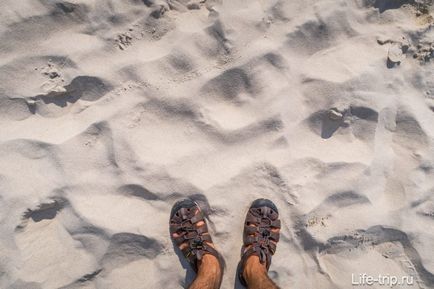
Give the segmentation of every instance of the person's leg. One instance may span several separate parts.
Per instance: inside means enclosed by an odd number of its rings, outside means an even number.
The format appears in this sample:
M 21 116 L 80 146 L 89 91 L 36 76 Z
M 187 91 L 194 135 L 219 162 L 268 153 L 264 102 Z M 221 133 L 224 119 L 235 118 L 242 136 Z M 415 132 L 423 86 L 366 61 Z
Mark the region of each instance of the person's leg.
M 202 260 L 198 263 L 198 273 L 195 279 L 191 285 L 190 285 L 189 289 L 216 289 L 220 288 L 220 286 L 222 275 L 221 268 L 219 262 L 215 256 L 208 254 L 203 256 Z
M 244 279 L 245 279 L 249 289 L 279 289 L 279 287 L 269 278 L 265 264 L 261 264 L 258 256 L 253 255 L 249 257 L 246 261 L 243 274 Z

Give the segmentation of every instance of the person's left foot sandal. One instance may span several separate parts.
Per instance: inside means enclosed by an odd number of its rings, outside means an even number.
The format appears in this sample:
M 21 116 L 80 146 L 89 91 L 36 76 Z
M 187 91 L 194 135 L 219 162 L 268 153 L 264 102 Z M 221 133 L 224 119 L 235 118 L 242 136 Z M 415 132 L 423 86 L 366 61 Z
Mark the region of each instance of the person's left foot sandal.
M 192 266 L 196 273 L 198 269 L 197 262 L 202 259 L 203 255 L 210 254 L 216 257 L 222 267 L 222 260 L 220 254 L 212 247 L 208 244 L 212 244 L 212 239 L 208 231 L 206 221 L 198 205 L 193 201 L 189 199 L 185 199 L 176 203 L 173 207 L 170 218 L 170 233 L 172 239 Z M 202 220 L 203 224 L 199 226 L 196 225 Z M 183 244 L 185 244 L 184 248 L 180 249 Z

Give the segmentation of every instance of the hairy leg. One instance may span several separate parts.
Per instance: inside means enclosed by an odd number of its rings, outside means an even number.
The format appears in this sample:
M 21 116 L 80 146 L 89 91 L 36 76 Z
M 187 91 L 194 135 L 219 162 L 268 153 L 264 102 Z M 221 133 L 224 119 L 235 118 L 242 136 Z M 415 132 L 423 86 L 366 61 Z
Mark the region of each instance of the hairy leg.
M 258 256 L 250 256 L 246 261 L 244 269 L 243 276 L 247 283 L 249 289 L 280 289 L 268 276 L 265 264 L 261 264 Z
M 204 255 L 202 259 L 198 265 L 198 273 L 195 279 L 191 285 L 190 285 L 189 289 L 219 289 L 220 287 L 222 276 L 221 268 L 219 262 L 215 256 L 208 254 Z

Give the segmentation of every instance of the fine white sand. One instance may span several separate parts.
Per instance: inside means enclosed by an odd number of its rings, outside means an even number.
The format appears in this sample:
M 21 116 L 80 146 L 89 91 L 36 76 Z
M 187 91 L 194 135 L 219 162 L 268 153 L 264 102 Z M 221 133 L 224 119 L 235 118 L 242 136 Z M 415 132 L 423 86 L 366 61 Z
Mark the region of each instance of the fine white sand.
M 30 289 L 49 288 L 153 289 L 182 288 L 192 280 L 192 271 L 174 250 L 168 231 L 169 211 L 176 200 L 189 196 L 198 201 L 209 216 L 209 226 L 218 249 L 225 256 L 226 268 L 222 288 L 244 288 L 235 282 L 245 214 L 250 203 L 259 196 L 273 200 L 279 208 L 283 224 L 282 235 L 269 274 L 284 289 L 352 289 L 352 274 L 413 276 L 415 285 L 395 288 L 434 288 L 434 26 L 432 1 L 386 0 L 201 0 L 58 0 L 1 0 L 0 8 L 0 288 Z M 377 284 L 363 288 L 386 288 Z

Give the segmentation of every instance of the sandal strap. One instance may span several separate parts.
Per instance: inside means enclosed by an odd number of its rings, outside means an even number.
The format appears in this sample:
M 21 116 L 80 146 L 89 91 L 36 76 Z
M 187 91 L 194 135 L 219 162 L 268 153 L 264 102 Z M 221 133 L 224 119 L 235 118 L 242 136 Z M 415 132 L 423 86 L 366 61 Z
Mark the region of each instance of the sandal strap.
M 247 283 L 243 276 L 244 267 L 246 262 L 248 258 L 254 255 L 258 256 L 260 261 L 262 264 L 266 264 L 266 270 L 268 271 L 271 264 L 271 256 L 275 253 L 268 252 L 268 254 L 262 249 L 255 245 L 254 245 L 250 247 L 242 254 L 241 262 L 240 260 L 238 271 L 238 276 L 241 283 L 243 285 L 247 287 Z M 276 247 L 274 243 L 274 251 Z
M 220 255 L 215 249 L 203 241 L 207 241 L 210 242 L 212 241 L 210 235 L 206 235 L 202 236 L 200 241 L 196 240 L 190 240 L 188 246 L 185 247 L 182 251 L 184 255 L 187 259 L 192 265 L 194 270 L 197 272 L 197 261 L 202 259 L 204 255 L 209 254 L 215 256 L 219 261 L 221 264 L 221 257 Z
M 246 260 L 251 256 L 256 255 L 254 256 L 258 256 L 261 264 L 265 264 L 267 269 L 268 270 L 271 264 L 271 260 L 272 256 L 271 252 L 268 252 L 268 248 L 261 248 L 260 246 L 254 245 L 250 247 L 243 253 L 242 260 L 242 264 L 244 265 Z
M 200 209 L 197 207 L 194 209 L 180 208 L 170 221 L 170 231 L 173 240 L 178 246 L 184 243 L 188 244 L 181 250 L 183 254 L 190 263 L 195 271 L 197 272 L 197 261 L 202 259 L 205 254 L 210 254 L 216 257 L 222 265 L 222 260 L 220 254 L 212 247 L 205 242 L 212 243 L 212 239 L 208 232 L 208 228 L 202 213 L 196 211 Z M 196 224 L 201 221 L 205 223 L 199 227 L 196 227 Z M 173 237 L 174 233 L 178 234 L 178 237 Z
M 252 208 L 248 211 L 245 222 L 243 238 L 245 251 L 243 251 L 239 269 L 239 278 L 242 284 L 246 285 L 245 281 L 242 275 L 246 260 L 253 255 L 258 256 L 261 263 L 266 265 L 267 272 L 271 264 L 271 260 L 276 250 L 276 244 L 280 238 L 280 233 L 272 230 L 281 228 L 281 223 L 278 217 L 278 213 L 271 208 L 266 206 L 258 208 Z

